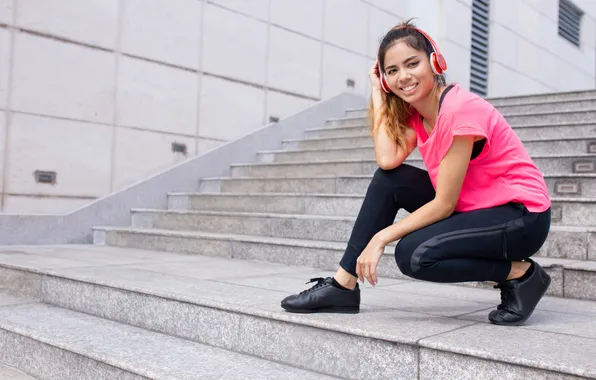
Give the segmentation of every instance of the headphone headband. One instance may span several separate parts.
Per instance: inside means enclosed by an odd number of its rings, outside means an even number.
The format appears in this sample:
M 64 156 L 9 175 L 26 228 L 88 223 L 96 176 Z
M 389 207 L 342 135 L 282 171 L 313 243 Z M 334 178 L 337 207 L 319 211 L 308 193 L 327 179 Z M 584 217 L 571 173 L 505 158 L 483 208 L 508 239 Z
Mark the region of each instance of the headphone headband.
M 424 38 L 431 44 L 433 51 L 430 55 L 430 63 L 432 71 L 437 75 L 443 74 L 447 69 L 447 64 L 445 59 L 434 40 L 426 33 L 420 29 L 412 26 L 401 26 L 391 29 L 394 30 L 407 29 L 411 29 L 416 31 L 423 35 Z M 386 93 L 390 92 L 390 89 L 386 81 L 387 79 L 385 75 L 384 70 L 381 70 L 380 59 L 378 66 L 380 77 L 381 86 Z
M 415 27 L 410 26 L 401 27 L 404 29 L 412 29 L 418 32 L 424 36 L 431 44 L 433 48 L 433 51 L 439 55 L 442 55 L 439 50 L 438 46 L 435 42 L 427 33 L 422 30 Z

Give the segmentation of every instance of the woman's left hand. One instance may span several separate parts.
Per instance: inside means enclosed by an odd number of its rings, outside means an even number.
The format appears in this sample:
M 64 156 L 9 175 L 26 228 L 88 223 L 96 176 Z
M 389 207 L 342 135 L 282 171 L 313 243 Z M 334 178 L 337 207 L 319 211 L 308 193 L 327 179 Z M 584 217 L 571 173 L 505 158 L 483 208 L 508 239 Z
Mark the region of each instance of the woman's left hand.
M 361 254 L 357 260 L 356 273 L 361 282 L 364 282 L 363 277 L 367 279 L 372 286 L 375 286 L 378 282 L 376 273 L 376 269 L 384 251 L 386 246 L 376 234 L 370 241 L 365 249 Z

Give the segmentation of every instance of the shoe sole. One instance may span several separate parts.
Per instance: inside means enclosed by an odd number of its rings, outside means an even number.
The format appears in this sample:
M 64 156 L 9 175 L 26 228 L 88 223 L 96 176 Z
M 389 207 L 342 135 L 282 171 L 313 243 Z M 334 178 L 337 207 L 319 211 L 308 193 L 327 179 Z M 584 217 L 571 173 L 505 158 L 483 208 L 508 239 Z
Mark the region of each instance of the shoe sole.
M 530 311 L 527 316 L 523 319 L 516 322 L 510 323 L 494 322 L 490 319 L 489 322 L 495 325 L 508 326 L 518 326 L 522 325 L 530 318 L 534 311 L 536 307 L 550 286 L 551 282 L 551 277 L 547 274 L 546 276 L 547 282 L 546 286 L 543 291 L 535 305 Z
M 305 314 L 314 313 L 336 313 L 351 314 L 355 314 L 359 313 L 359 307 L 330 307 L 311 309 L 299 309 L 291 308 L 284 306 L 281 307 L 289 312 L 296 313 L 301 313 Z

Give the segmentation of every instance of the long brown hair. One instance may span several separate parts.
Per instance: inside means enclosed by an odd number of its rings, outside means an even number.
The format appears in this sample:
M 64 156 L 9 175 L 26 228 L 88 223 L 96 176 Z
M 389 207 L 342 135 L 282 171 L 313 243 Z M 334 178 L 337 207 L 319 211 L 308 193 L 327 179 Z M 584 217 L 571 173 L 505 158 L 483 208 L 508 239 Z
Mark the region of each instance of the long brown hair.
M 392 92 L 386 93 L 382 91 L 382 95 L 384 99 L 383 104 L 375 115 L 372 99 L 372 95 L 369 103 L 368 122 L 369 127 L 372 134 L 376 133 L 384 119 L 388 135 L 397 142 L 400 147 L 405 148 L 407 143 L 405 137 L 406 125 L 411 115 L 412 108 L 410 104 L 403 100 Z M 410 47 L 416 50 L 425 52 L 428 58 L 433 51 L 432 44 L 420 33 L 414 29 L 415 25 L 409 20 L 405 22 L 397 25 L 388 32 L 383 38 L 380 44 L 377 57 L 381 67 L 384 68 L 385 55 L 388 49 L 397 43 L 403 41 Z M 444 75 L 436 76 L 437 84 L 445 86 L 445 79 Z

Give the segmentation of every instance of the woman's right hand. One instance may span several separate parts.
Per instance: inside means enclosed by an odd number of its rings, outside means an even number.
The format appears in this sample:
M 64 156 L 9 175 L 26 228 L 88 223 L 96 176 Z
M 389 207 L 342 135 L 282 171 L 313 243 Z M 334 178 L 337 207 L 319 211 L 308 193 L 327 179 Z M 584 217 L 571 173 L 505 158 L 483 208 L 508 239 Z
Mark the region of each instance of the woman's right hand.
M 380 75 L 378 67 L 378 60 L 375 60 L 375 61 L 369 72 L 369 77 L 371 81 L 371 86 L 373 90 L 380 90 L 381 88 L 380 79 Z

